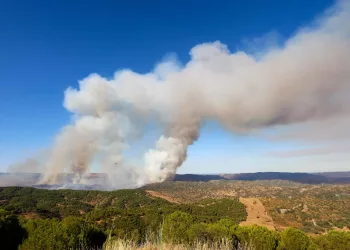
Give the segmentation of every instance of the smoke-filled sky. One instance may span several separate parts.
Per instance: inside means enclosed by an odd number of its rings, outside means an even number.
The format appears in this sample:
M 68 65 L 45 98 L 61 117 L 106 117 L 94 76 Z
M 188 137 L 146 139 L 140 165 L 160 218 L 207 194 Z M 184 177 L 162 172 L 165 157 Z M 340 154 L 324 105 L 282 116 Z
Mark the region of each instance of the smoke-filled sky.
M 350 170 L 350 132 L 350 1 L 274 1 L 179 1 L 129 2 L 122 4 L 79 1 L 51 3 L 20 1 L 6 1 L 1 4 L 0 75 L 1 92 L 0 135 L 0 171 L 17 169 L 29 172 L 45 171 L 44 183 L 55 183 L 56 174 L 72 170 L 79 175 L 90 172 L 108 172 L 120 176 L 122 171 L 134 181 L 142 183 L 165 180 L 176 172 L 181 173 L 222 173 L 269 171 L 300 171 L 305 172 Z

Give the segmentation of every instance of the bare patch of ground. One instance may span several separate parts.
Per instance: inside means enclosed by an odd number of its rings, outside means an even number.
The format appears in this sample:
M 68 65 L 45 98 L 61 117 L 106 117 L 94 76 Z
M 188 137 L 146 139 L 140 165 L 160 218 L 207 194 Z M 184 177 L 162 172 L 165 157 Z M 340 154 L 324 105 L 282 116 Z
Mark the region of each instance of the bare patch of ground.
M 148 190 L 146 190 L 147 193 L 154 197 L 161 198 L 166 200 L 172 203 L 180 203 L 182 202 L 178 199 L 164 195 L 164 194 L 154 191 Z
M 349 231 L 349 228 L 345 226 L 342 228 L 340 228 L 333 226 L 333 230 L 340 231 Z
M 28 212 L 30 213 L 24 213 L 23 216 L 25 219 L 36 219 L 40 217 L 38 214 L 33 212 Z
M 243 226 L 252 225 L 257 224 L 255 225 L 264 226 L 270 229 L 274 230 L 275 226 L 271 217 L 267 215 L 266 209 L 260 200 L 256 198 L 239 198 L 239 201 L 245 205 L 247 213 L 247 220 L 239 224 Z

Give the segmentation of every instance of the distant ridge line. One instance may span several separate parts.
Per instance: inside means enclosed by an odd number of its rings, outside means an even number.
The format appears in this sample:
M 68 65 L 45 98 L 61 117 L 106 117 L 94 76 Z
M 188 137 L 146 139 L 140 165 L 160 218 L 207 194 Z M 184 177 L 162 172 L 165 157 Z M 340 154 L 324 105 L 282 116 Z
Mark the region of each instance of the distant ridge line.
M 173 180 L 176 181 L 200 181 L 225 180 L 240 180 L 244 181 L 263 180 L 284 180 L 308 184 L 323 184 L 321 183 L 330 184 L 350 184 L 350 172 L 341 172 L 307 173 L 281 172 L 258 172 L 254 173 L 225 174 L 177 174 Z
M 178 174 L 171 180 L 174 181 L 204 182 L 218 180 L 238 180 L 243 181 L 266 180 L 280 180 L 291 181 L 306 184 L 350 184 L 350 171 L 346 171 L 342 172 L 324 172 L 314 173 L 280 172 L 261 172 L 251 173 L 221 174 Z M 20 181 L 26 184 L 26 186 L 33 186 L 42 175 L 38 173 L 4 173 L 0 172 L 0 186 L 9 186 L 2 184 L 5 182 L 12 182 L 9 180 Z M 103 183 L 102 180 L 108 176 L 104 173 L 90 173 L 85 177 L 89 179 L 94 179 L 98 181 L 98 183 Z M 61 176 L 62 180 L 66 180 L 70 183 L 68 180 L 74 175 L 70 174 L 62 174 Z

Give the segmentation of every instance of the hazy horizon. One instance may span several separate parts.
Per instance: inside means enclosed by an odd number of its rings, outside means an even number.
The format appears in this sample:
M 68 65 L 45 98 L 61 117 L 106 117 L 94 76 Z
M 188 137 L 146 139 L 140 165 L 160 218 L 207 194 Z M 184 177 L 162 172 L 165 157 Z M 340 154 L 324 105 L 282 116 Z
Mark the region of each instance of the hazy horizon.
M 24 4 L 20 7 L 13 3 L 5 3 L 7 10 L 0 18 L 5 25 L 5 39 L 0 39 L 0 50 L 5 56 L 0 59 L 4 73 L 0 79 L 3 96 L 0 103 L 3 108 L 0 125 L 0 171 L 34 171 L 45 173 L 44 183 L 55 183 L 56 174 L 67 171 L 76 172 L 78 183 L 82 175 L 91 172 L 107 172 L 119 180 L 140 183 L 163 181 L 175 174 L 196 173 L 243 173 L 266 172 L 329 172 L 349 170 L 350 158 L 349 110 L 350 74 L 348 67 L 350 56 L 349 28 L 345 25 L 350 19 L 350 4 L 346 1 L 318 1 L 312 5 L 305 5 L 304 0 L 285 3 L 275 0 L 262 3 L 256 2 L 253 9 L 250 4 L 226 1 L 211 3 L 150 3 L 134 9 L 130 3 L 104 5 L 47 3 L 40 6 Z

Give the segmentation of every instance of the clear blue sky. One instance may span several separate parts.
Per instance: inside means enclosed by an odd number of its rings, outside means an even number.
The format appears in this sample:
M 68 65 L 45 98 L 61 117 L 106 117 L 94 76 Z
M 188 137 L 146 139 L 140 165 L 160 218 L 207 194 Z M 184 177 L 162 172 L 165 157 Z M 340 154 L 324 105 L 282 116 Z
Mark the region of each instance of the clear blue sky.
M 291 1 L 271 0 L 219 0 L 136 1 L 83 1 L 69 0 L 56 1 L 2 0 L 0 4 L 0 133 L 0 171 L 6 171 L 8 164 L 49 145 L 53 137 L 61 127 L 69 121 L 69 113 L 62 107 L 63 93 L 68 86 L 77 86 L 77 81 L 94 72 L 110 77 L 119 68 L 130 68 L 137 72 L 147 72 L 169 52 L 175 52 L 183 63 L 189 59 L 188 51 L 196 44 L 218 40 L 226 44 L 233 50 L 242 44 L 243 40 L 262 36 L 270 32 L 277 32 L 283 40 L 292 35 L 298 27 L 308 23 L 334 3 L 329 0 L 295 0 Z M 293 145 L 276 144 L 252 137 L 242 137 L 229 135 L 213 123 L 203 128 L 203 136 L 198 143 L 191 147 L 188 160 L 182 168 L 180 172 L 238 172 L 278 170 L 277 165 L 272 165 L 263 157 L 257 162 L 248 159 L 260 157 L 266 149 L 287 148 Z M 294 162 L 283 162 L 277 163 L 290 165 Z M 292 170 L 286 166 L 285 170 Z

